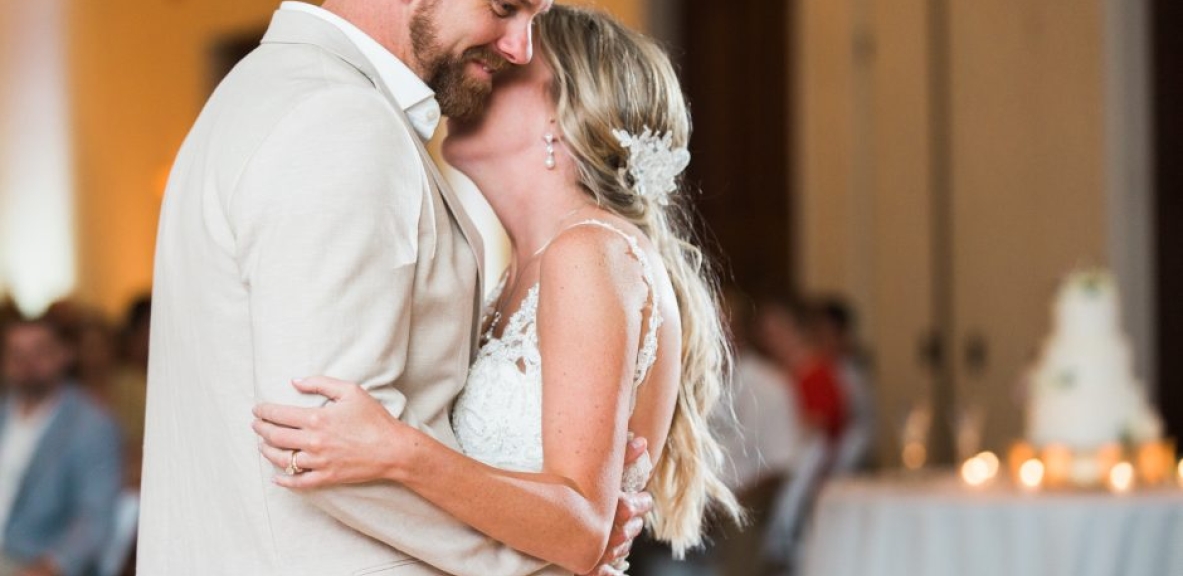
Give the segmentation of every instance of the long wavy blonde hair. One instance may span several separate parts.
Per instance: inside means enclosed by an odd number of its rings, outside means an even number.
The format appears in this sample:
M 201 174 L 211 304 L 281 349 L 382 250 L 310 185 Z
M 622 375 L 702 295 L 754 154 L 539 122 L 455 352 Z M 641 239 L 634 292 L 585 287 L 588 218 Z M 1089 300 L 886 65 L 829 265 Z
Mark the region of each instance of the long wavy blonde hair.
M 713 503 L 724 513 L 738 520 L 742 514 L 733 493 L 719 480 L 722 452 L 708 422 L 730 376 L 731 352 L 719 312 L 715 277 L 693 238 L 689 209 L 684 204 L 684 194 L 674 193 L 666 205 L 636 193 L 627 168 L 628 152 L 611 133 L 614 129 L 640 135 L 647 127 L 659 134 L 671 133 L 674 147 L 687 146 L 692 125 L 680 85 L 668 56 L 654 41 L 628 29 L 601 12 L 557 4 L 536 20 L 541 54 L 555 75 L 551 93 L 557 105 L 557 121 L 565 143 L 576 162 L 581 185 L 599 204 L 635 224 L 659 250 L 677 296 L 682 328 L 681 382 L 668 440 L 648 486 L 656 502 L 648 523 L 655 537 L 669 543 L 678 557 L 701 542 L 705 515 Z

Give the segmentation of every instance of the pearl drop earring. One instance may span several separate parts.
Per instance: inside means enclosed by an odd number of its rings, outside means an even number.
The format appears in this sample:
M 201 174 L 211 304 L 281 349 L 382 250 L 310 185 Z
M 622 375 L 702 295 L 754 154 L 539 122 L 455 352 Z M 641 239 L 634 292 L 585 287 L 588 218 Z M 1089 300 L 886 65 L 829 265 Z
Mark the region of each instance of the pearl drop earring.
M 556 139 L 553 134 L 547 133 L 543 139 L 546 145 L 547 156 L 545 161 L 545 165 L 548 170 L 553 170 L 556 165 L 556 161 L 554 149 L 554 143 Z

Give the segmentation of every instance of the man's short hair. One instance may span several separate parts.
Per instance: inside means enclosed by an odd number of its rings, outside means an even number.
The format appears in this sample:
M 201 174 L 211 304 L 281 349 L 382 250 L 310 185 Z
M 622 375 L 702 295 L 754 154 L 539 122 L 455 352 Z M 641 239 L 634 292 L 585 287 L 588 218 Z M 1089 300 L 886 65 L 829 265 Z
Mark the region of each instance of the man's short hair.
M 840 297 L 834 296 L 827 296 L 819 300 L 817 310 L 821 318 L 833 324 L 842 333 L 851 333 L 855 327 L 857 320 L 856 316 L 847 302 Z
M 63 327 L 45 317 L 29 318 L 22 317 L 11 321 L 0 327 L 0 342 L 6 342 L 9 334 L 19 328 L 36 327 L 40 327 L 46 329 L 59 344 L 67 344 L 69 340 Z

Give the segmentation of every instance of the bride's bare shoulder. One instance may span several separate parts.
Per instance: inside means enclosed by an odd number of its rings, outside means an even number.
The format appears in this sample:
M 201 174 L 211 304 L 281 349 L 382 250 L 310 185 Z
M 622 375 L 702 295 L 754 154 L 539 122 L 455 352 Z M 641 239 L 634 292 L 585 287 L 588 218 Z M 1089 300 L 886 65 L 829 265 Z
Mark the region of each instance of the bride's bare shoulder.
M 599 293 L 614 296 L 614 300 L 631 301 L 639 297 L 643 298 L 647 292 L 641 265 L 634 252 L 633 242 L 640 242 L 629 232 L 624 230 L 617 221 L 589 220 L 567 228 L 552 241 L 541 256 L 540 277 L 543 296 L 559 297 L 575 299 L 592 297 Z

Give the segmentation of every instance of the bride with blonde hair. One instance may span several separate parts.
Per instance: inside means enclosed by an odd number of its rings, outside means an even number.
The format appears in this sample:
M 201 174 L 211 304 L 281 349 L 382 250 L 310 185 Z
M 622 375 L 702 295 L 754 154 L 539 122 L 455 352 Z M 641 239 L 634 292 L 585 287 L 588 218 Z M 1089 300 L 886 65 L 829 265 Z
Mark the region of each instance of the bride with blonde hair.
M 320 376 L 293 383 L 302 392 L 327 396 L 332 401 L 317 409 L 261 404 L 254 427 L 264 440 L 263 452 L 277 467 L 299 473 L 277 476 L 277 483 L 295 490 L 371 481 L 397 481 L 492 538 L 578 574 L 594 569 L 608 540 L 623 475 L 628 490 L 649 490 L 655 501 L 648 522 L 655 537 L 670 544 L 678 556 L 701 542 L 705 515 L 712 505 L 733 518 L 741 515 L 735 499 L 718 477 L 722 454 L 707 422 L 727 380 L 730 356 L 710 268 L 693 240 L 680 178 L 689 160 L 690 117 L 670 59 L 656 43 L 598 12 L 559 5 L 537 18 L 534 43 L 540 58 L 497 74 L 486 114 L 472 120 L 450 120 L 443 156 L 477 184 L 506 228 L 512 247 L 512 262 L 487 306 L 480 348 L 451 418 L 463 455 L 398 420 L 355 385 Z M 626 439 L 632 434 L 648 439 L 649 470 L 624 469 Z

